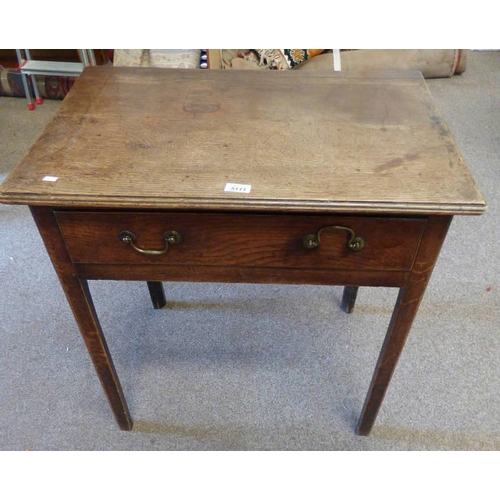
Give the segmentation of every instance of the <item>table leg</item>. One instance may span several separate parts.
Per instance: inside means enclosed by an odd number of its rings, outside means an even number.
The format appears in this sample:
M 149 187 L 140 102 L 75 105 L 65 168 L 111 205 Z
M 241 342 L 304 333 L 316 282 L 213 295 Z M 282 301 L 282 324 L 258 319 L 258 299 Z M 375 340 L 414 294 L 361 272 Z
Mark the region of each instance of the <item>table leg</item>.
M 358 435 L 368 435 L 371 431 L 404 345 L 438 256 L 452 218 L 451 216 L 435 216 L 429 218 L 420 245 L 412 271 L 405 286 L 401 288 L 393 314 L 377 363 L 356 431 Z
M 77 323 L 116 420 L 122 430 L 132 430 L 132 422 L 117 374 L 101 329 L 86 280 L 79 278 L 69 255 L 52 210 L 46 207 L 30 207 L 32 213 L 72 310 Z
M 352 313 L 355 305 L 356 300 L 359 287 L 355 286 L 345 286 L 344 288 L 341 306 L 341 309 L 348 314 Z
M 148 281 L 147 283 L 153 305 L 154 309 L 159 309 L 163 308 L 166 304 L 166 299 L 162 282 L 158 282 Z

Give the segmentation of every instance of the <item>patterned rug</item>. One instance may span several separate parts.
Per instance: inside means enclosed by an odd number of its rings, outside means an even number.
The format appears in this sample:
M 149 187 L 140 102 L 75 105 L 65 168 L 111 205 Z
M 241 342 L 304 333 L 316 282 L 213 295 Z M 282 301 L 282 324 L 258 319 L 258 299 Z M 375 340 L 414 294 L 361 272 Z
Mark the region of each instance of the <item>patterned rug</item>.
M 62 99 L 65 97 L 76 80 L 76 77 L 48 76 L 36 76 L 37 87 L 42 98 L 51 99 Z M 16 69 L 0 67 L 0 96 L 21 97 L 26 97 L 22 82 L 21 73 Z M 29 85 L 32 86 L 31 79 L 28 78 Z

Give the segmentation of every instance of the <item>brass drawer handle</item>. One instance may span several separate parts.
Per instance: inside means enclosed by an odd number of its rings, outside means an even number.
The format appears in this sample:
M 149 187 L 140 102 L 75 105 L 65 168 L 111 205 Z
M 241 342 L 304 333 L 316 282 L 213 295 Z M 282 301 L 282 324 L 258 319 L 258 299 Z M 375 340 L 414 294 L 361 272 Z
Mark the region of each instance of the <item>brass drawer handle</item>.
M 359 251 L 363 249 L 365 245 L 365 239 L 360 236 L 356 236 L 353 230 L 349 228 L 341 226 L 327 226 L 322 228 L 318 231 L 316 235 L 312 234 L 307 234 L 303 236 L 302 241 L 304 247 L 308 249 L 312 249 L 320 246 L 321 242 L 320 237 L 322 232 L 326 230 L 344 230 L 349 232 L 350 238 L 347 244 L 348 248 L 353 251 Z
M 118 236 L 123 243 L 128 244 L 136 251 L 142 254 L 151 255 L 161 255 L 165 254 L 168 250 L 170 244 L 179 244 L 182 239 L 181 235 L 177 232 L 173 230 L 167 231 L 164 236 L 165 244 L 165 248 L 162 250 L 147 250 L 140 248 L 135 245 L 136 237 L 134 233 L 130 231 L 126 230 L 121 230 Z

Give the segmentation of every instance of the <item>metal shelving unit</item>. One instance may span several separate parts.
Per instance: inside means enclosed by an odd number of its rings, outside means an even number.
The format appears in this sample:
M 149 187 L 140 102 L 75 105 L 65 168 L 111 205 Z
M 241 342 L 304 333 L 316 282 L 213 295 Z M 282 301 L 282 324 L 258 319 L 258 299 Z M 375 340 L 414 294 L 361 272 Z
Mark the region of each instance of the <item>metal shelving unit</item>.
M 80 54 L 81 62 L 59 62 L 39 60 L 32 59 L 29 49 L 16 49 L 16 52 L 19 64 L 19 68 L 26 96 L 28 109 L 35 110 L 35 104 L 43 104 L 43 99 L 39 94 L 38 88 L 36 82 L 36 75 L 51 76 L 57 76 L 78 77 L 86 66 L 92 66 L 96 64 L 94 54 L 92 49 L 78 49 Z M 35 96 L 35 103 L 33 100 L 28 82 L 28 77 L 31 78 L 32 85 Z

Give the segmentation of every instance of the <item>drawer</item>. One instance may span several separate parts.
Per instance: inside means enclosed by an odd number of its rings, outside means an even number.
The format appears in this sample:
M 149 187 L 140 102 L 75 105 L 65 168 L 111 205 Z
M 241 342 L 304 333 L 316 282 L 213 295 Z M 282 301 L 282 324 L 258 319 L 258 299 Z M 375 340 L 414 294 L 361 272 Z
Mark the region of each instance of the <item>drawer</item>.
M 212 266 L 244 266 L 329 269 L 376 270 L 410 270 L 426 223 L 426 218 L 412 218 L 340 216 L 268 215 L 205 213 L 171 213 L 56 211 L 56 217 L 74 263 L 97 264 L 142 264 Z M 134 234 L 134 247 L 148 251 L 168 250 L 159 256 L 141 253 L 128 242 L 123 242 L 119 235 L 123 230 Z M 180 236 L 180 242 L 165 243 L 165 233 L 173 230 Z M 364 244 L 362 250 L 348 248 L 353 237 L 362 237 Z M 309 242 L 316 243 L 319 232 L 319 244 L 307 249 L 303 237 Z

